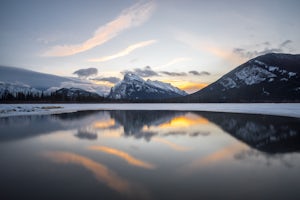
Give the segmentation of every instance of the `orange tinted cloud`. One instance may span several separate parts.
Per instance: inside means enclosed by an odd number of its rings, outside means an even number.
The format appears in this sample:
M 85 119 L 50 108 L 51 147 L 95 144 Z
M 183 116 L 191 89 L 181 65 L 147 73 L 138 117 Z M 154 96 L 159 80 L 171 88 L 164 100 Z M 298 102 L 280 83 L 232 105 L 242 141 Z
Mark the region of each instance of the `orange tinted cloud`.
M 153 138 L 152 141 L 153 141 L 164 144 L 168 146 L 174 150 L 177 151 L 187 151 L 191 149 L 188 147 L 182 146 L 167 140 L 162 138 Z
M 116 156 L 126 161 L 128 164 L 147 169 L 155 169 L 156 167 L 152 164 L 138 159 L 123 151 L 121 151 L 117 149 L 104 146 L 91 146 L 87 149 L 98 151 L 102 151 L 102 152 Z
M 60 57 L 73 55 L 82 52 L 86 51 L 95 47 L 101 45 L 110 40 L 118 35 L 123 31 L 132 27 L 140 25 L 144 23 L 150 16 L 154 10 L 155 5 L 153 1 L 148 2 L 143 4 L 140 2 L 127 9 L 123 10 L 121 14 L 117 18 L 98 28 L 95 32 L 92 37 L 83 42 L 78 44 L 68 45 L 63 45 L 55 46 L 45 52 L 43 56 L 53 56 Z
M 76 154 L 68 152 L 60 151 L 51 151 L 49 152 L 44 152 L 43 156 L 55 162 L 69 164 L 77 164 L 83 167 L 92 172 L 97 180 L 104 183 L 109 187 L 114 190 L 121 193 L 129 193 L 131 192 L 130 183 L 124 179 L 120 177 L 113 171 L 109 169 L 104 165 L 100 163 L 94 161 L 86 157 Z

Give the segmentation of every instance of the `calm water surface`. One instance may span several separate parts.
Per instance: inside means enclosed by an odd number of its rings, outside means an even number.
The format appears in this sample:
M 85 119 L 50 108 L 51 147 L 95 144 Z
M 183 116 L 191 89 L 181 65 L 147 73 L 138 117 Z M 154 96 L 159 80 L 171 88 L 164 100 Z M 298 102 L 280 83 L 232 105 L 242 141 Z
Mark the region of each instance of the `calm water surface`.
M 299 199 L 300 193 L 300 119 L 295 118 L 254 115 L 201 112 L 143 111 L 96 111 L 67 114 L 38 116 L 27 116 L 0 118 L 0 199 L 160 199 Z

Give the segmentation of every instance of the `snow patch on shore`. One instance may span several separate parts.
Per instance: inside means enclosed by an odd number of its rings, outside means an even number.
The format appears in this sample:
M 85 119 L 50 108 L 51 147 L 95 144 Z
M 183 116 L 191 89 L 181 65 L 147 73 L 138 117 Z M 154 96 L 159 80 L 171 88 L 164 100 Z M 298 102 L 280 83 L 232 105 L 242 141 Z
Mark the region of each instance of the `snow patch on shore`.
M 300 103 L 254 103 L 250 104 L 234 103 L 209 103 L 179 104 L 175 104 L 171 103 L 169 104 L 0 104 L 0 117 L 16 116 L 25 115 L 37 115 L 50 114 L 67 113 L 88 110 L 163 110 L 186 111 L 202 111 L 221 112 L 238 113 L 261 114 L 283 116 L 295 117 L 300 118 Z

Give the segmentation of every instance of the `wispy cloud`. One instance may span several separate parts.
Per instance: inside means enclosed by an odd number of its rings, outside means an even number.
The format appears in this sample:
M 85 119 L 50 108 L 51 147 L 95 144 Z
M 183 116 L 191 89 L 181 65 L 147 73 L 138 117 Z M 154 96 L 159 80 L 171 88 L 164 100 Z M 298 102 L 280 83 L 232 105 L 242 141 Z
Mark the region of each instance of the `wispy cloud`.
M 103 62 L 111 60 L 128 55 L 132 52 L 137 49 L 151 45 L 158 41 L 155 40 L 147 40 L 149 41 L 145 41 L 134 44 L 129 46 L 125 49 L 115 54 L 108 56 L 103 57 L 96 59 L 90 59 L 87 61 L 92 62 Z
M 166 67 L 174 65 L 179 63 L 188 61 L 193 60 L 191 58 L 187 57 L 178 57 L 176 58 L 175 58 L 166 63 L 167 64 L 162 65 L 162 67 Z
M 153 12 L 156 4 L 152 1 L 148 1 L 150 2 L 144 3 L 140 2 L 122 11 L 118 17 L 104 25 L 98 28 L 95 32 L 92 37 L 79 44 L 65 45 L 61 45 L 55 46 L 51 48 L 42 55 L 45 56 L 49 56 L 60 57 L 73 55 L 82 52 L 86 51 L 102 44 L 110 40 L 118 35 L 123 31 L 132 27 L 138 26 L 142 24 L 150 17 Z

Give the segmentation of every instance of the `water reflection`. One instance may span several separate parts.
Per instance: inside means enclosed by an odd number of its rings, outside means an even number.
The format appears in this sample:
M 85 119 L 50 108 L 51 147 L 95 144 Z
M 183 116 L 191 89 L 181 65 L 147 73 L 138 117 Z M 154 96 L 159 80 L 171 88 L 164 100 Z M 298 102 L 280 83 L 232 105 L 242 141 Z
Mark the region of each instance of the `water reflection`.
M 226 132 L 230 134 L 236 138 L 246 143 L 252 147 L 261 151 L 271 153 L 298 152 L 299 152 L 300 148 L 300 119 L 295 118 L 283 117 L 272 116 L 256 115 L 232 114 L 227 113 L 226 115 L 222 113 L 202 113 L 201 115 L 222 128 Z
M 24 116 L 18 117 L 0 118 L 0 130 L 1 128 L 0 142 L 11 140 L 17 140 L 21 139 L 49 133 L 59 130 L 78 129 L 74 136 L 80 139 L 97 140 L 99 134 L 105 134 L 103 130 L 115 130 L 123 129 L 122 133 L 115 134 L 111 131 L 114 137 L 132 137 L 138 139 L 142 138 L 148 141 L 155 137 L 153 141 L 165 144 L 175 149 L 187 150 L 189 148 L 178 146 L 162 137 L 181 135 L 194 137 L 203 136 L 209 136 L 211 132 L 210 128 L 211 124 L 215 124 L 227 133 L 240 140 L 252 147 L 261 151 L 271 153 L 298 152 L 300 149 L 300 119 L 295 118 L 271 116 L 224 113 L 198 112 L 151 111 L 95 111 L 91 112 L 82 112 L 45 116 Z
M 189 151 L 191 148 L 192 147 L 188 147 L 180 145 L 179 145 L 168 140 L 164 138 L 160 138 L 158 136 L 157 138 L 153 138 L 153 141 L 156 142 L 167 145 L 167 146 L 176 151 Z
M 292 199 L 299 196 L 300 192 L 298 188 L 300 177 L 300 156 L 299 152 L 300 144 L 300 119 L 295 118 L 240 114 L 201 112 L 147 111 L 94 111 L 55 115 L 0 118 L 0 167 L 0 186 L 3 190 L 5 199 L 34 198 L 37 190 L 42 191 L 39 199 L 47 195 L 58 194 L 57 199 L 62 196 L 66 199 L 82 199 L 87 196 L 91 198 L 118 199 L 220 199 L 226 198 L 237 199 L 245 198 L 252 199 Z
M 55 162 L 65 164 L 76 164 L 81 166 L 92 172 L 95 177 L 98 181 L 102 182 L 112 189 L 122 194 L 124 194 L 130 198 L 137 199 L 150 199 L 150 196 L 146 190 L 135 184 L 121 177 L 115 172 L 103 164 L 95 161 L 89 158 L 73 153 L 69 152 L 55 151 L 48 151 L 50 152 L 45 152 L 41 155 L 44 157 Z
M 277 164 L 284 166 L 288 168 L 292 168 L 295 167 L 293 160 L 296 160 L 297 158 L 295 154 L 275 154 L 263 153 L 258 151 L 254 149 L 246 149 L 248 150 L 243 150 L 239 152 L 234 155 L 235 159 L 240 160 L 244 162 L 251 162 L 255 161 L 259 163 L 257 164 L 263 164 L 269 167 L 273 165 L 279 165 Z
M 244 146 L 238 143 L 234 143 L 236 144 L 231 144 L 229 145 L 212 152 L 199 158 L 197 158 L 186 164 L 180 169 L 180 173 L 184 174 L 185 175 L 190 175 L 202 168 L 210 165 L 214 165 L 230 159 L 232 156 L 243 151 L 244 147 Z
M 80 129 L 80 131 L 79 129 L 76 135 L 75 133 L 75 136 L 81 139 L 96 140 L 98 137 L 97 133 L 89 131 L 89 130 L 84 129 Z
M 43 156 L 55 162 L 69 164 L 77 164 L 82 166 L 91 171 L 99 181 L 101 181 L 108 185 L 112 189 L 122 193 L 127 193 L 129 192 L 130 184 L 129 182 L 120 177 L 113 171 L 109 169 L 104 165 L 100 163 L 94 161 L 90 159 L 80 155 L 68 152 L 52 151 L 48 152 L 43 153 Z
M 176 135 L 202 136 L 206 136 L 210 134 L 209 129 L 199 129 L 199 126 L 209 124 L 208 120 L 194 113 L 190 112 L 159 111 L 111 111 L 110 114 L 113 119 L 119 124 L 123 127 L 125 136 L 132 137 L 139 139 L 143 138 L 147 141 L 150 141 L 152 137 L 159 135 L 161 136 Z
M 88 148 L 89 150 L 100 151 L 108 154 L 113 155 L 120 158 L 124 160 L 129 164 L 134 166 L 141 167 L 147 169 L 155 169 L 156 167 L 156 166 L 152 164 L 138 159 L 123 151 L 121 151 L 117 149 L 104 146 L 89 146 Z

